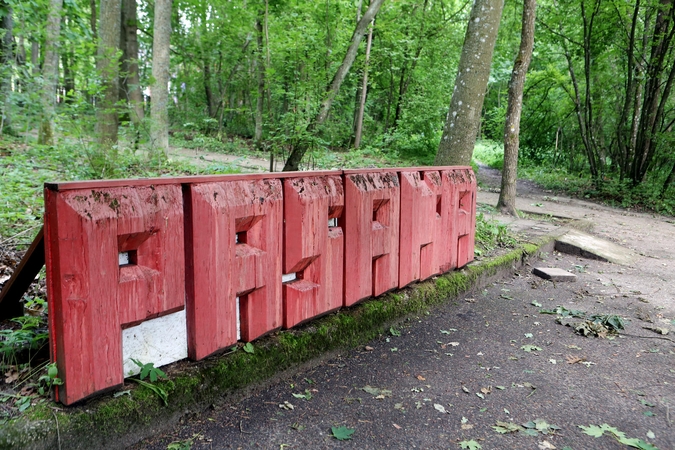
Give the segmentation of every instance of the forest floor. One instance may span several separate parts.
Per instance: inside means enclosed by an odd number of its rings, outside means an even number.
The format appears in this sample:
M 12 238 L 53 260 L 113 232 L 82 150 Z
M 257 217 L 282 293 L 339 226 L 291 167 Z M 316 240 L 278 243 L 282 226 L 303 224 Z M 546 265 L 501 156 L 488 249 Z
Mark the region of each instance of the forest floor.
M 369 448 L 570 449 L 675 448 L 675 225 L 670 218 L 626 211 L 547 193 L 528 181 L 519 183 L 518 209 L 528 212 L 522 220 L 500 215 L 489 206 L 496 204 L 500 173 L 483 167 L 479 172 L 482 188 L 479 194 L 480 211 L 508 224 L 525 242 L 537 236 L 562 232 L 568 219 L 592 221 L 594 235 L 633 250 L 638 256 L 629 267 L 555 252 L 544 254 L 507 278 L 404 321 L 365 346 L 341 354 L 256 391 L 236 402 L 226 402 L 184 419 L 173 430 L 138 443 L 135 449 L 193 448 Z M 582 313 L 620 318 L 626 328 L 600 337 L 585 337 L 559 323 L 556 316 Z M 549 282 L 530 274 L 533 267 L 557 267 L 577 275 L 577 282 Z M 558 314 L 544 314 L 541 310 L 557 310 Z M 671 332 L 665 336 L 647 328 Z

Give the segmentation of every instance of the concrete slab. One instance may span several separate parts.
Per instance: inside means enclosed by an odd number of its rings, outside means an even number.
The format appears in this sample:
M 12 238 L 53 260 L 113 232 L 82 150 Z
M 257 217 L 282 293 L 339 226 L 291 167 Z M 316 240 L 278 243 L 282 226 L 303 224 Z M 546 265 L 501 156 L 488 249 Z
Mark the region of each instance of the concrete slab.
M 535 275 L 548 280 L 559 282 L 559 281 L 568 282 L 575 282 L 577 278 L 574 274 L 559 268 L 534 268 L 531 272 Z
M 577 230 L 571 230 L 556 239 L 555 246 L 555 250 L 565 253 L 617 264 L 622 265 L 631 265 L 635 260 L 637 255 L 631 250 L 613 243 Z

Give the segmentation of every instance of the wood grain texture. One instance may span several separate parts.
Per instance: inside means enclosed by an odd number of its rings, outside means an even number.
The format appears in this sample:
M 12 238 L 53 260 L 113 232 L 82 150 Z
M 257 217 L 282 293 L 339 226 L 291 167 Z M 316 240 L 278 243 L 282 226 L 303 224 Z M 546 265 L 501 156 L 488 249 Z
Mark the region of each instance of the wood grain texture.
M 46 241 L 49 246 L 47 272 L 53 359 L 57 362 L 59 374 L 66 382 L 58 389 L 58 399 L 65 404 L 70 404 L 97 392 L 121 384 L 123 380 L 122 359 L 122 327 L 184 308 L 183 209 L 180 186 L 167 186 L 74 191 L 59 193 L 46 190 Z M 134 264 L 119 266 L 120 241 L 135 253 Z M 144 235 L 144 239 L 134 241 L 126 238 L 135 234 Z
M 237 181 L 186 185 L 186 230 L 188 349 L 190 358 L 199 360 L 213 353 L 233 345 L 237 342 L 236 296 L 240 303 L 241 337 L 242 341 L 251 341 L 282 326 L 282 259 L 283 199 L 282 185 L 279 179 L 254 179 L 250 181 Z
M 345 266 L 344 275 L 345 283 L 344 306 L 349 306 L 369 296 L 377 296 L 398 286 L 399 221 L 400 217 L 400 186 L 396 171 L 364 171 L 359 173 L 354 173 L 344 176 L 345 196 L 344 229 L 345 233 Z
M 341 177 L 335 176 L 289 178 L 284 180 L 284 273 L 296 273 L 296 280 L 284 284 L 284 327 L 289 328 L 313 318 L 335 310 L 342 306 L 343 279 L 344 237 L 341 227 L 329 227 L 329 219 L 341 218 L 344 207 L 344 191 Z

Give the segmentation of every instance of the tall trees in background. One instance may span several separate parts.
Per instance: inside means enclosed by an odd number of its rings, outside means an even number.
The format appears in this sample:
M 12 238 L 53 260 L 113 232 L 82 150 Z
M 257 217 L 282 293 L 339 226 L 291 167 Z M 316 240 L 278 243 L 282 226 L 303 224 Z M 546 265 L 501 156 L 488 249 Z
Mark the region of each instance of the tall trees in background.
M 80 133 L 88 141 L 93 137 L 121 149 L 145 145 L 167 151 L 169 122 L 179 138 L 204 134 L 224 142 L 237 135 L 281 157 L 291 156 L 288 167 L 311 165 L 312 157 L 358 145 L 365 153 L 382 151 L 416 164 L 443 163 L 468 163 L 475 135 L 501 143 L 508 112 L 507 90 L 519 44 L 517 30 L 523 17 L 516 1 L 499 18 L 500 0 L 479 0 L 473 9 L 469 0 L 400 0 L 382 3 L 370 38 L 369 22 L 355 34 L 354 8 L 359 1 L 365 10 L 368 2 L 351 0 L 251 0 L 244 2 L 217 0 L 187 0 L 158 2 L 69 0 L 57 15 L 50 12 L 63 0 L 0 0 L 0 11 L 12 10 L 2 23 L 0 101 L 5 131 L 8 119 L 21 134 L 37 127 L 40 142 L 53 143 L 56 102 L 63 131 Z M 675 15 L 672 0 L 559 0 L 539 2 L 537 48 L 523 91 L 519 160 L 524 163 L 544 163 L 578 173 L 589 173 L 597 184 L 614 179 L 632 183 L 656 182 L 665 193 L 675 180 L 675 157 L 670 149 L 675 145 L 675 93 Z M 482 46 L 491 40 L 501 23 L 488 80 L 489 53 L 471 44 L 472 37 Z M 113 16 L 120 17 L 119 31 L 105 31 Z M 154 106 L 153 115 L 143 127 L 141 120 Z M 453 91 L 450 109 L 445 98 Z
M 96 120 L 98 142 L 104 148 L 111 148 L 117 144 L 118 136 L 118 117 L 117 102 L 119 98 L 119 74 L 120 64 L 118 52 L 119 48 L 121 28 L 121 0 L 107 0 L 100 3 L 99 37 L 96 67 L 101 80 L 101 91 L 97 108 Z
M 502 174 L 501 190 L 497 206 L 503 211 L 516 216 L 518 215 L 515 204 L 519 144 L 520 124 L 522 109 L 523 92 L 526 76 L 532 57 L 534 42 L 536 7 L 536 0 L 524 0 L 523 5 L 520 48 L 515 60 L 508 87 L 508 104 L 506 114 L 504 130 L 504 160 Z
M 121 81 L 122 91 L 129 103 L 130 109 L 130 116 L 131 122 L 135 125 L 137 132 L 144 117 L 144 108 L 139 69 L 139 62 L 138 57 L 139 49 L 139 45 L 137 36 L 138 28 L 137 7 L 136 0 L 122 0 L 122 15 L 121 42 L 125 45 L 123 46 L 122 71 L 123 77 Z
M 482 107 L 489 78 L 492 58 L 504 4 L 504 0 L 476 0 L 472 8 L 467 28 L 450 105 L 435 161 L 435 165 L 469 165 L 480 124 Z
M 14 56 L 13 15 L 11 6 L 5 1 L 0 1 L 0 30 L 3 33 L 0 45 L 0 64 L 4 72 L 0 84 L 0 101 L 1 105 L 0 112 L 0 134 L 11 134 L 11 78 Z
M 53 145 L 54 141 L 54 122 L 56 113 L 55 109 L 56 103 L 56 86 L 58 79 L 58 53 L 61 23 L 61 16 L 63 0 L 50 0 L 49 7 L 44 46 L 44 60 L 42 70 L 42 83 L 40 96 L 41 110 L 41 115 L 38 133 L 38 144 Z
M 332 104 L 357 55 L 360 42 L 369 24 L 373 21 L 379 10 L 384 0 L 372 0 L 369 7 L 358 22 L 352 36 L 350 44 L 342 63 L 335 73 L 331 82 L 327 88 L 325 98 L 320 105 L 319 111 L 306 128 L 305 132 L 313 133 L 315 129 L 326 121 Z M 310 144 L 309 140 L 305 136 L 292 151 L 287 160 L 284 167 L 283 171 L 294 171 L 299 169 L 299 165 Z
M 172 0 L 155 0 L 154 13 L 154 22 L 152 52 L 152 75 L 154 82 L 151 86 L 151 138 L 153 147 L 162 152 L 168 157 L 169 143 L 168 86 L 169 81 L 170 57 L 171 15 Z

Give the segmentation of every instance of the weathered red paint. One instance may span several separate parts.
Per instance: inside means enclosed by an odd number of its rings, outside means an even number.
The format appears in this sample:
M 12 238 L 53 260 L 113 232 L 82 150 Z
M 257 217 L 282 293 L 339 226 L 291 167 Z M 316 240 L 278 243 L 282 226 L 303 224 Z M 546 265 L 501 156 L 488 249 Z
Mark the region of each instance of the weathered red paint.
M 436 171 L 399 171 L 401 200 L 400 209 L 400 237 L 399 260 L 399 273 L 398 288 L 403 287 L 414 281 L 427 278 L 440 272 L 435 257 L 434 250 L 435 246 L 436 230 L 440 225 L 440 217 L 436 209 L 437 201 L 436 194 L 430 186 L 440 185 L 440 174 Z
M 344 235 L 340 226 L 329 226 L 329 220 L 341 217 L 344 207 L 344 193 L 342 179 L 338 176 L 321 176 L 315 177 L 288 178 L 284 180 L 284 274 L 296 273 L 296 280 L 284 283 L 283 289 L 284 303 L 284 328 L 290 328 L 309 319 L 337 309 L 342 306 L 344 245 Z
M 47 278 L 52 359 L 56 361 L 60 377 L 66 382 L 57 391 L 57 399 L 65 404 L 70 404 L 102 390 L 121 384 L 124 378 L 122 362 L 122 328 L 184 308 L 184 265 L 183 206 L 180 185 L 127 188 L 92 189 L 61 192 L 45 190 L 45 222 Z M 131 264 L 120 267 L 118 254 L 125 251 L 131 252 Z
M 344 224 L 345 240 L 344 305 L 349 306 L 369 296 L 377 296 L 398 286 L 400 195 L 400 186 L 396 171 L 346 171 L 344 176 L 345 198 L 345 210 L 343 218 L 339 223 Z
M 251 181 L 240 181 L 191 184 L 185 186 L 186 220 L 186 234 L 188 353 L 191 358 L 200 359 L 237 342 L 236 296 L 239 298 L 242 341 L 251 341 L 282 326 L 282 300 L 281 295 L 283 202 L 282 185 L 279 179 L 255 179 Z
M 57 183 L 45 185 L 45 241 L 52 355 L 66 384 L 59 388 L 58 399 L 67 405 L 122 382 L 122 329 L 145 320 L 187 308 L 189 357 L 198 360 L 237 343 L 236 296 L 240 297 L 241 340 L 250 341 L 283 326 L 289 328 L 317 316 L 389 290 L 466 264 L 473 259 L 476 204 L 476 179 L 469 167 L 418 168 L 197 177 Z M 118 253 L 129 252 L 131 264 L 119 267 Z M 282 286 L 281 274 L 295 272 L 298 279 Z M 328 226 L 328 219 L 338 218 L 338 226 Z
M 470 168 L 456 168 L 451 170 L 443 171 L 444 184 L 447 181 L 453 188 L 453 218 L 455 224 L 451 233 L 451 242 L 457 242 L 457 258 L 455 267 L 463 267 L 474 259 L 475 235 L 476 203 L 476 195 L 477 185 L 475 176 L 473 172 Z

